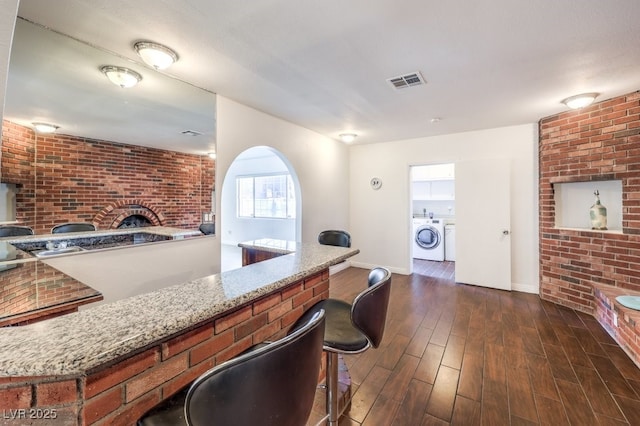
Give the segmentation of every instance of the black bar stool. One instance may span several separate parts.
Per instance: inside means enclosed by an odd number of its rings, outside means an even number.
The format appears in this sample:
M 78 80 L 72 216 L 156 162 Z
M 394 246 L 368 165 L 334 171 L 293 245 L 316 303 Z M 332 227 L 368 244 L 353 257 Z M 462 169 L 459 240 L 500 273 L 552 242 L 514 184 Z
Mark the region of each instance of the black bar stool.
M 341 230 L 326 230 L 321 232 L 318 236 L 318 242 L 323 245 L 328 245 L 344 247 L 351 247 L 351 237 L 349 233 L 345 231 Z
M 0 237 L 21 236 L 34 235 L 32 228 L 26 226 L 10 225 L 4 225 L 0 227 Z
M 96 227 L 91 223 L 87 223 L 82 222 L 78 223 L 65 223 L 54 226 L 51 230 L 51 234 L 62 233 L 72 232 L 95 231 Z
M 311 414 L 320 369 L 325 321 L 324 311 L 318 311 L 316 315 L 310 316 L 302 326 L 281 339 L 271 343 L 261 345 L 213 368 L 199 377 L 185 390 L 149 412 L 138 422 L 138 426 L 222 425 L 231 426 L 263 425 L 268 426 L 304 426 Z
M 378 348 L 383 336 L 390 293 L 391 275 L 389 269 L 378 267 L 370 271 L 368 278 L 368 287 L 356 296 L 352 304 L 336 299 L 328 299 L 318 302 L 307 311 L 303 315 L 294 326 L 294 329 L 322 310 L 325 310 L 326 320 L 324 339 L 324 347 L 327 363 L 326 370 L 326 402 L 328 417 L 328 424 L 337 425 L 341 413 L 338 407 L 338 354 L 354 354 L 362 352 L 371 347 Z

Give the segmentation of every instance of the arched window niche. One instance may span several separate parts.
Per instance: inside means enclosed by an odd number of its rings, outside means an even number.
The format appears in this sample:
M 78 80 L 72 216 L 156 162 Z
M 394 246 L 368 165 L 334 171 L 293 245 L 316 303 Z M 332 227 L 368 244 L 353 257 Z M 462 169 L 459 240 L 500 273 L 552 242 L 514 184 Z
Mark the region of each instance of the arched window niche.
M 276 149 L 266 146 L 257 146 L 245 150 L 236 157 L 228 169 L 222 183 L 220 207 L 217 214 L 220 219 L 221 259 L 221 272 L 241 267 L 241 250 L 237 243 L 266 238 L 293 241 L 301 241 L 301 192 L 297 174 L 294 168 L 285 156 Z

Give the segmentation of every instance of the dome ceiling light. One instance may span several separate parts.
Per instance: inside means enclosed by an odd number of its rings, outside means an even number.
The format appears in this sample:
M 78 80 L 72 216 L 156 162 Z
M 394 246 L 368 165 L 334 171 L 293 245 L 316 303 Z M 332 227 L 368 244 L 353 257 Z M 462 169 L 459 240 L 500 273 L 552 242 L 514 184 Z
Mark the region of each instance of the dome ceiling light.
M 102 73 L 104 73 L 111 82 L 123 88 L 128 88 L 132 87 L 136 85 L 142 80 L 142 76 L 138 73 L 128 68 L 122 67 L 112 66 L 104 66 L 100 69 Z
M 39 122 L 33 122 L 32 124 L 37 132 L 42 133 L 53 133 L 60 127 L 55 125 L 47 123 Z
M 342 133 L 344 134 L 340 134 L 339 136 L 342 142 L 347 143 L 352 143 L 355 139 L 357 136 L 357 134 L 353 133 Z
M 134 48 L 144 62 L 158 70 L 166 69 L 178 60 L 178 55 L 172 49 L 160 44 L 147 41 L 141 41 L 134 44 Z
M 569 97 L 560 102 L 572 109 L 579 109 L 587 106 L 592 104 L 597 96 L 600 95 L 597 93 L 585 93 Z

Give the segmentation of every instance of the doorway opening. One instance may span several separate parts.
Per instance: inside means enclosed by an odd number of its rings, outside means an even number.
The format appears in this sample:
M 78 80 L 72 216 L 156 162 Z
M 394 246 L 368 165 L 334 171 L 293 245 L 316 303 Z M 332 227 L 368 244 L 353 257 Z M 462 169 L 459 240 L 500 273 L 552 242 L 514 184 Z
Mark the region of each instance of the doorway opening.
M 242 267 L 242 256 L 238 243 L 267 238 L 292 241 L 301 241 L 301 190 L 296 171 L 286 157 L 277 150 L 266 146 L 257 146 L 249 149 L 238 155 L 228 169 L 222 184 L 220 208 L 221 272 Z
M 413 273 L 430 276 L 451 275 L 455 269 L 455 163 L 450 163 L 417 165 L 410 167 L 411 185 L 411 220 L 412 226 L 410 235 L 411 239 L 411 266 Z

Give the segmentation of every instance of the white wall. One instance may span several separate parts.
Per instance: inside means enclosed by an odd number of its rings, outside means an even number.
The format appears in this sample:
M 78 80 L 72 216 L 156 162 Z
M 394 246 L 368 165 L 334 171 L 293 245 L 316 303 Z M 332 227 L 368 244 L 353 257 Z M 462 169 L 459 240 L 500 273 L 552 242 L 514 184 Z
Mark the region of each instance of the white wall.
M 238 155 L 249 148 L 256 146 L 268 146 L 277 150 L 286 157 L 297 174 L 301 189 L 302 212 L 301 241 L 306 242 L 316 241 L 318 233 L 325 229 L 336 228 L 349 229 L 349 149 L 345 144 L 259 111 L 218 95 L 217 100 L 217 151 L 216 174 L 216 197 L 220 197 L 223 180 L 231 164 Z M 218 230 L 225 231 L 225 215 L 216 218 Z M 220 206 L 219 198 L 216 205 Z
M 4 103 L 8 73 L 11 43 L 18 9 L 19 0 L 0 0 L 0 9 L 3 13 L 0 13 L 0 100 L 0 122 L 3 116 Z
M 443 163 L 486 158 L 509 158 L 511 162 L 511 214 L 512 288 L 537 293 L 538 285 L 537 151 L 537 124 L 526 125 L 368 145 L 351 146 L 350 184 L 350 229 L 354 246 L 360 249 L 361 253 L 351 260 L 353 265 L 369 268 L 380 265 L 388 267 L 395 272 L 406 274 L 411 272 L 411 234 L 410 165 Z M 382 188 L 376 191 L 371 188 L 369 183 L 372 177 L 379 177 L 383 183 Z

